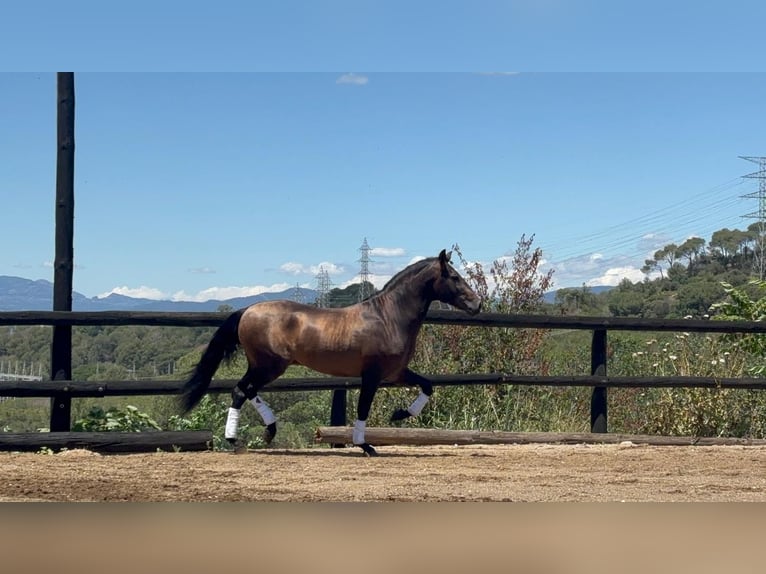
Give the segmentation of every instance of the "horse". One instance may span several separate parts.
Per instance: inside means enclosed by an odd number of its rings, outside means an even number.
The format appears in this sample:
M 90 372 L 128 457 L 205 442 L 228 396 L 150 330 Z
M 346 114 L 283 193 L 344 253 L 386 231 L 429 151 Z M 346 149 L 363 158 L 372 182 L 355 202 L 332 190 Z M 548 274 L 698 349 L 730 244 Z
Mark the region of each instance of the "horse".
M 286 300 L 259 302 L 231 313 L 216 331 L 190 377 L 183 386 L 180 401 L 184 413 L 192 409 L 203 397 L 220 363 L 229 358 L 241 347 L 246 355 L 248 368 L 233 390 L 225 428 L 225 438 L 235 447 L 237 443 L 237 427 L 241 408 L 249 399 L 266 425 L 265 438 L 269 444 L 276 434 L 276 418 L 268 405 L 258 394 L 259 390 L 282 375 L 290 364 L 298 364 L 331 376 L 362 378 L 352 438 L 353 444 L 360 447 L 366 456 L 377 456 L 375 449 L 365 441 L 365 427 L 372 402 L 381 381 L 420 386 L 420 393 L 407 409 L 397 409 L 391 416 L 392 422 L 419 415 L 433 391 L 431 381 L 407 368 L 415 350 L 416 338 L 432 302 L 438 300 L 471 314 L 479 313 L 482 300 L 450 263 L 451 253 L 442 249 L 438 256 L 414 262 L 393 276 L 379 292 L 356 304 L 341 308 L 321 308 Z

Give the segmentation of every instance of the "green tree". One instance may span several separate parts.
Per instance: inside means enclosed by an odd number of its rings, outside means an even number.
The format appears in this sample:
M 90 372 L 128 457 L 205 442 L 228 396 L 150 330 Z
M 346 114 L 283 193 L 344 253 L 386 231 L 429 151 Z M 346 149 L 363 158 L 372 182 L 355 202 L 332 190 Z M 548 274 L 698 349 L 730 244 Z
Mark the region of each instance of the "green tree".
M 690 274 L 692 273 L 694 265 L 703 251 L 706 242 L 703 238 L 697 237 L 691 237 L 679 246 L 677 251 L 678 257 L 686 259 L 688 263 L 687 268 Z
M 738 288 L 726 283 L 721 283 L 727 298 L 711 306 L 711 310 L 714 314 L 713 318 L 717 320 L 732 320 L 763 321 L 766 317 L 766 281 L 757 279 L 749 281 L 748 286 L 755 287 L 761 296 L 757 299 L 752 298 L 743 288 Z M 751 375 L 763 376 L 766 372 L 766 365 L 763 361 L 763 357 L 766 356 L 766 335 L 751 333 L 735 333 L 724 337 L 732 346 L 748 353 L 752 360 L 748 370 Z
M 576 288 L 563 288 L 556 291 L 554 302 L 560 309 L 561 313 L 582 315 L 595 314 L 602 309 L 598 297 L 589 286 L 583 285 L 582 287 Z
M 708 314 L 711 306 L 716 302 L 719 301 L 724 294 L 724 290 L 719 283 L 712 281 L 696 281 L 683 285 L 678 289 L 677 296 L 677 313 L 683 316 L 693 316 L 700 317 Z
M 327 296 L 327 307 L 343 307 L 355 304 L 360 301 L 360 294 L 362 287 L 362 283 L 355 283 L 343 288 L 335 288 L 330 290 Z M 371 283 L 366 282 L 366 293 L 374 294 L 377 291 Z
M 608 301 L 608 307 L 612 315 L 620 317 L 636 316 L 641 316 L 645 302 L 645 298 L 639 289 L 635 288 L 628 279 L 624 279 L 610 294 Z
M 711 251 L 723 260 L 731 260 L 746 247 L 747 243 L 751 241 L 751 237 L 748 233 L 736 229 L 732 230 L 726 228 L 713 232 L 709 244 Z

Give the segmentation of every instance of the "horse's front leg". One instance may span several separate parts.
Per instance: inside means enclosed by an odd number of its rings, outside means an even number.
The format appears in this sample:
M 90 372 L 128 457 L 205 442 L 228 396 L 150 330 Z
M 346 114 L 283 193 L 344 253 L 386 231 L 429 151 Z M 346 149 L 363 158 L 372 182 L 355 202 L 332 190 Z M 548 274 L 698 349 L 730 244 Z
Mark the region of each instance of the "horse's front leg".
M 391 422 L 399 421 L 414 416 L 418 416 L 428 401 L 433 392 L 433 388 L 431 383 L 428 379 L 406 368 L 398 382 L 411 385 L 417 384 L 421 389 L 420 393 L 407 409 L 399 409 L 394 412 L 391 417 Z
M 365 435 L 366 423 L 374 397 L 380 382 L 380 376 L 376 370 L 362 373 L 362 384 L 357 406 L 357 419 L 354 424 L 352 439 L 354 445 L 359 446 L 367 456 L 377 456 L 377 453 L 371 445 L 365 441 Z

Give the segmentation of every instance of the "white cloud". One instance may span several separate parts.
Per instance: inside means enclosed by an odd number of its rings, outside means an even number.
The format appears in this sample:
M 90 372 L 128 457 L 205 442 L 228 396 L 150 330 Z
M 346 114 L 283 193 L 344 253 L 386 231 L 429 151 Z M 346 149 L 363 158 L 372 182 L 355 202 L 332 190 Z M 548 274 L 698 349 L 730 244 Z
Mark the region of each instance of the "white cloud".
M 375 247 L 370 250 L 370 255 L 380 257 L 398 257 L 403 256 L 407 253 L 404 248 L 397 248 Z
M 373 284 L 376 289 L 380 290 L 390 280 L 393 275 L 377 274 L 370 274 L 368 277 L 368 281 Z M 339 287 L 343 289 L 353 284 L 357 284 L 361 282 L 361 278 L 358 274 L 352 278 L 342 283 Z
M 315 276 L 323 269 L 329 275 L 339 275 L 345 272 L 345 268 L 336 264 L 329 262 L 322 262 L 318 264 L 307 266 L 301 263 L 295 262 L 288 262 L 281 265 L 279 269 L 284 272 L 294 275 L 309 274 Z
M 343 74 L 343 75 L 336 79 L 336 84 L 343 84 L 361 86 L 366 85 L 369 81 L 368 77 L 363 75 L 359 75 L 352 73 Z
M 645 275 L 639 268 L 627 266 L 621 267 L 610 268 L 603 272 L 601 276 L 590 279 L 584 282 L 586 286 L 616 286 L 625 279 L 627 279 L 634 283 L 643 281 Z
M 210 300 L 223 300 L 241 297 L 253 296 L 268 292 L 280 292 L 295 286 L 293 284 L 283 283 L 278 283 L 270 286 L 242 286 L 212 287 L 201 291 L 195 294 L 189 294 L 183 291 L 173 293 L 172 300 L 177 301 L 185 301 L 202 302 Z
M 672 237 L 664 233 L 648 233 L 641 237 L 640 241 L 638 243 L 638 249 L 642 251 L 651 251 L 653 253 L 657 250 L 667 245 L 673 241 Z
M 422 256 L 415 256 L 411 258 L 407 265 L 410 265 L 422 260 L 426 259 L 426 257 Z
M 214 274 L 217 272 L 213 269 L 208 267 L 200 267 L 198 268 L 192 268 L 188 269 L 189 272 L 195 274 Z
M 117 287 L 96 297 L 103 298 L 113 294 L 136 298 L 159 300 L 202 302 L 210 300 L 224 300 L 233 298 L 253 296 L 269 292 L 280 292 L 295 287 L 295 283 L 277 283 L 269 286 L 241 286 L 211 287 L 195 293 L 188 293 L 182 290 L 170 295 L 158 289 L 145 286 L 132 288 L 125 286 Z M 304 283 L 303 287 L 310 287 Z
M 125 286 L 121 287 L 117 287 L 108 292 L 103 293 L 97 296 L 99 298 L 104 298 L 113 294 L 136 298 L 140 298 L 156 300 L 161 300 L 169 298 L 165 293 L 158 289 L 145 286 L 141 286 L 136 288 L 132 288 Z
M 635 262 L 623 256 L 606 257 L 602 254 L 594 252 L 566 259 L 562 261 L 551 261 L 540 267 L 543 274 L 549 269 L 554 269 L 553 279 L 555 288 L 578 287 L 584 284 L 589 286 L 602 285 L 616 285 L 626 276 L 633 281 L 641 281 L 645 277 L 635 265 Z
M 322 262 L 321 264 L 315 265 L 310 266 L 310 273 L 315 275 L 319 274 L 322 269 L 329 275 L 339 275 L 345 272 L 344 268 L 333 263 L 327 262 Z
M 306 268 L 302 264 L 295 262 L 287 262 L 282 264 L 279 269 L 284 272 L 296 275 L 302 274 L 307 272 Z

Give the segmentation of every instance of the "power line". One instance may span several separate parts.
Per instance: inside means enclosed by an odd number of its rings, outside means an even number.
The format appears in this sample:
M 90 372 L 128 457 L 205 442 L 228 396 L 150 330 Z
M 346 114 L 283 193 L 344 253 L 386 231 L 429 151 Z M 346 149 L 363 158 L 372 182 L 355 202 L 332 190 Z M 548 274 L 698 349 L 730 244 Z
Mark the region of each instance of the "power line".
M 570 236 L 561 238 L 561 242 L 554 240 L 541 243 L 543 252 L 554 256 L 559 261 L 594 251 L 608 252 L 631 247 L 637 253 L 642 250 L 636 248 L 643 238 L 653 233 L 665 233 L 676 236 L 683 234 L 700 235 L 707 231 L 715 231 L 726 225 L 735 225 L 742 218 L 738 214 L 727 217 L 721 215 L 741 204 L 741 197 L 737 195 L 720 197 L 721 193 L 731 190 L 743 184 L 742 178 L 736 178 L 685 199 L 620 223 L 608 226 L 598 231 L 574 237 Z M 718 197 L 715 201 L 710 202 L 704 201 L 713 197 Z M 710 221 L 714 216 L 715 222 Z

